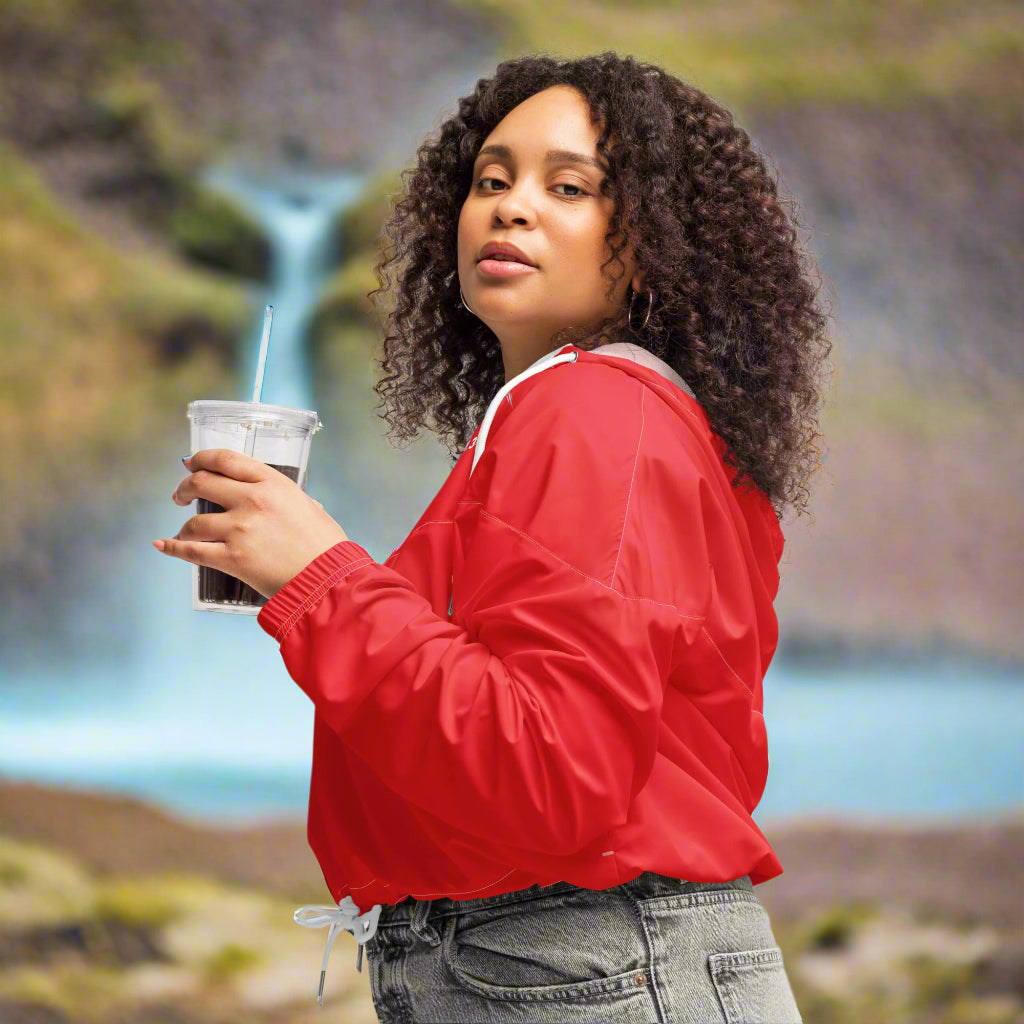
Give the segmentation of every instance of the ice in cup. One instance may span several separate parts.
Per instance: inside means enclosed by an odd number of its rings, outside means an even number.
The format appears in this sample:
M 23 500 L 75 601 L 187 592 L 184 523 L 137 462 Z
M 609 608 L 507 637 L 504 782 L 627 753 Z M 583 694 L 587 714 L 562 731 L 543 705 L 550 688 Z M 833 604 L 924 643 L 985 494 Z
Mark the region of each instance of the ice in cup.
M 188 403 L 192 452 L 215 448 L 223 448 L 245 453 L 281 472 L 305 489 L 309 455 L 312 437 L 322 425 L 316 412 L 254 402 L 204 400 Z M 267 602 L 266 598 L 237 578 L 219 570 L 192 564 L 192 606 L 194 610 L 256 615 Z M 224 511 L 223 507 L 206 499 L 197 499 L 198 514 Z

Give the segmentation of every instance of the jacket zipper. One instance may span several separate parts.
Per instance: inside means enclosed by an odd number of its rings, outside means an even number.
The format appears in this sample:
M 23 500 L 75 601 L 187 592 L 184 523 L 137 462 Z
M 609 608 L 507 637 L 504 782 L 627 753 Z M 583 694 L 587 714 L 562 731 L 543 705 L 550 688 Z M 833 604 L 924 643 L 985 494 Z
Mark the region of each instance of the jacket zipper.
M 454 582 L 454 577 L 452 576 L 451 580 L 450 595 L 450 599 L 448 611 L 448 615 L 450 620 L 451 620 L 453 609 L 454 596 L 453 592 Z

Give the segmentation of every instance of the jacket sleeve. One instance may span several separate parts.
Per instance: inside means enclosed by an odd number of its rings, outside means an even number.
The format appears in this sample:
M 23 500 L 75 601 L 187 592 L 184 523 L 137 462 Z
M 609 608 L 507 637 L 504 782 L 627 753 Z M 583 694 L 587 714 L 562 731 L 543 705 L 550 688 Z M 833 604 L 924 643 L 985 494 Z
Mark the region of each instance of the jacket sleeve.
M 462 553 L 455 577 L 453 622 L 438 614 L 399 572 L 375 562 L 358 543 L 346 541 L 325 552 L 272 598 L 259 615 L 262 627 L 279 640 L 287 670 L 341 740 L 402 798 L 467 833 L 558 856 L 574 853 L 626 820 L 629 804 L 652 772 L 666 679 L 685 646 L 692 642 L 704 616 L 636 589 L 652 579 L 651 559 L 663 553 L 650 534 L 667 522 L 686 539 L 692 593 L 705 601 L 710 585 L 700 537 L 699 479 L 682 471 L 686 506 L 666 510 L 653 482 L 666 476 L 644 456 L 643 387 L 620 384 L 618 415 L 610 415 L 601 391 L 580 386 L 568 400 L 562 391 L 516 408 L 487 446 L 470 488 L 470 527 L 455 540 Z

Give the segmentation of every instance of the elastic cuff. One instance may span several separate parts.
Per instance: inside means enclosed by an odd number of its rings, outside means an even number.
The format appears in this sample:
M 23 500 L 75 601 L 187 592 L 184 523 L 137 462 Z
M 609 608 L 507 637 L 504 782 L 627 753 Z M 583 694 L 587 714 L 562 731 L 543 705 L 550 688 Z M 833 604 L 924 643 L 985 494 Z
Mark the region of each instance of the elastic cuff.
M 368 564 L 376 564 L 370 554 L 358 543 L 348 540 L 340 542 L 318 556 L 277 592 L 259 612 L 257 620 L 262 628 L 280 643 L 302 615 L 312 607 L 339 581 L 351 572 Z

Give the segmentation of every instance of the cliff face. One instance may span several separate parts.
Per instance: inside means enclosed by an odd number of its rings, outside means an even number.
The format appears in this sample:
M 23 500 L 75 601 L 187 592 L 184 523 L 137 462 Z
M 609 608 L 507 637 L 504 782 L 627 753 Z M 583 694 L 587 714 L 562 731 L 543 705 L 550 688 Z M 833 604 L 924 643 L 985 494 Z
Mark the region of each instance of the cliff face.
M 212 154 L 234 155 L 263 164 L 300 161 L 329 165 L 387 165 L 408 156 L 409 130 L 459 95 L 456 86 L 493 66 L 487 56 L 497 33 L 492 19 L 478 12 L 453 10 L 447 4 L 396 0 L 357 3 L 309 0 L 284 5 L 268 0 L 191 0 L 166 5 L 150 0 L 55 0 L 48 4 L 11 0 L 0 9 L 0 133 L 28 155 L 52 187 L 91 225 L 117 228 L 131 243 L 141 229 L 151 242 L 164 238 L 144 231 L 173 200 L 181 179 Z
M 75 575 L 95 570 L 94 557 L 121 528 L 110 509 L 133 506 L 148 491 L 155 466 L 177 459 L 185 403 L 199 394 L 231 394 L 236 350 L 252 316 L 249 281 L 267 276 L 267 243 L 244 213 L 200 188 L 195 173 L 208 160 L 236 155 L 266 166 L 282 161 L 326 164 L 398 161 L 394 149 L 408 145 L 410 127 L 459 94 L 453 80 L 465 76 L 489 33 L 485 20 L 435 4 L 301 2 L 289 5 L 231 0 L 162 4 L 149 0 L 52 0 L 10 0 L 0 5 L 0 303 L 0 436 L 9 454 L 0 468 L 0 493 L 19 495 L 0 529 L 0 649 L 18 650 L 35 633 L 61 628 L 62 604 L 73 599 Z
M 834 294 L 836 376 L 822 416 L 828 459 L 811 482 L 813 519 L 783 524 L 787 539 L 778 601 L 783 649 L 794 655 L 820 646 L 825 654 L 873 646 L 908 655 L 923 647 L 962 647 L 976 653 L 1024 661 L 1024 633 L 1019 629 L 1024 583 L 1011 555 L 1024 544 L 1024 518 L 1016 512 L 1024 492 L 1024 464 L 1014 455 L 1024 440 L 1024 347 L 1020 342 L 1024 297 L 1017 286 L 1024 242 L 1024 121 L 955 97 L 887 108 L 761 110 L 752 126 L 754 137 L 780 167 L 784 186 L 799 198 L 830 294 Z
M 1015 5 L 889 4 L 884 11 L 795 9 L 792 21 L 747 0 L 704 10 L 647 3 L 625 15 L 596 0 L 572 8 L 476 3 L 190 0 L 168 5 L 149 0 L 9 0 L 0 7 L 0 117 L 4 270 L 0 274 L 0 300 L 10 312 L 0 334 L 0 427 L 8 456 L 0 483 L 19 488 L 20 506 L 0 530 L 0 565 L 22 608 L 57 572 L 68 507 L 100 532 L 106 503 L 91 492 L 99 458 L 138 468 L 141 437 L 179 431 L 183 401 L 226 380 L 249 308 L 241 277 L 265 272 L 258 235 L 231 209 L 215 210 L 196 189 L 194 171 L 215 153 L 259 160 L 363 165 L 377 183 L 412 160 L 415 143 L 500 57 L 530 50 L 585 52 L 610 47 L 664 64 L 722 98 L 779 170 L 783 188 L 795 196 L 834 305 L 837 374 L 822 417 L 828 461 L 812 482 L 814 519 L 783 524 L 788 541 L 778 602 L 784 651 L 950 643 L 1024 660 L 1024 634 L 1017 628 L 1024 592 L 1007 554 L 1022 547 L 1024 475 L 1012 455 L 1023 437 L 1024 348 L 1018 342 L 1024 302 L 1015 281 L 1021 256 L 1024 125 L 1012 97 L 1022 83 L 1022 15 Z M 316 321 L 325 391 L 358 403 L 345 382 L 363 381 L 377 337 L 355 302 Z M 363 458 L 378 479 L 409 480 L 409 468 L 384 441 L 367 402 Z M 396 543 L 409 508 L 429 500 L 445 460 L 428 470 L 391 504 Z M 193 233 L 214 220 L 233 241 L 200 268 L 194 261 L 211 246 Z M 371 230 L 341 273 L 366 265 Z M 33 611 L 0 624 L 14 639 Z M 145 475 L 123 471 L 125 501 Z M 74 429 L 58 430 L 61 410 L 75 409 Z
M 894 657 L 948 648 L 1020 662 L 1024 659 L 1024 633 L 1019 628 L 1024 582 L 1010 555 L 1024 546 L 1024 519 L 1015 512 L 1024 494 L 1024 463 L 1013 456 L 1024 438 L 1024 347 L 1019 343 L 1024 297 L 1016 286 L 1024 236 L 1024 126 L 995 104 L 981 108 L 960 96 L 881 108 L 806 102 L 780 108 L 754 107 L 742 121 L 780 176 L 781 188 L 795 197 L 808 246 L 820 264 L 823 290 L 833 304 L 834 379 L 825 394 L 821 424 L 827 461 L 810 481 L 812 516 L 783 520 L 786 545 L 776 606 L 780 621 L 780 655 L 833 660 L 881 650 Z M 373 288 L 366 252 L 350 255 L 316 321 L 321 350 L 332 353 L 353 347 L 354 322 L 365 316 L 354 280 Z M 384 478 L 403 469 L 387 446 L 370 437 L 363 449 Z M 368 238 L 367 224 L 379 222 L 385 212 L 381 203 L 372 216 L 353 211 L 347 237 Z M 355 410 L 361 399 L 349 391 L 334 416 Z M 376 339 L 368 328 L 361 341 L 368 351 Z

